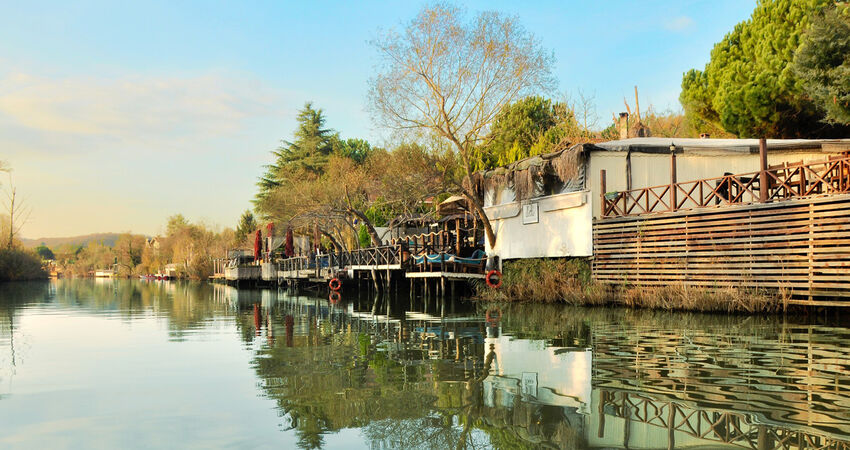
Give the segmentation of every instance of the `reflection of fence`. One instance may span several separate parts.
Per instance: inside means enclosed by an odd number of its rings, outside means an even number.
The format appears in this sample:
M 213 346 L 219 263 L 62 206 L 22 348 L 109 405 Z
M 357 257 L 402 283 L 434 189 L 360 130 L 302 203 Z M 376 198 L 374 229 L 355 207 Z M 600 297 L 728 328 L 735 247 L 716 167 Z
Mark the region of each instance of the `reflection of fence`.
M 601 390 L 600 409 L 602 413 L 638 422 L 668 429 L 668 448 L 675 448 L 675 431 L 694 438 L 734 445 L 759 450 L 796 448 L 837 449 L 850 449 L 850 442 L 801 431 L 755 424 L 744 414 L 728 412 L 693 409 L 671 402 L 657 401 L 642 395 Z M 600 426 L 600 434 L 604 430 Z
M 643 396 L 652 398 L 654 406 L 642 403 L 640 416 L 633 408 L 631 413 L 647 423 L 668 417 L 670 410 L 654 413 L 656 406 L 671 402 L 695 410 L 731 412 L 774 427 L 798 430 L 800 435 L 815 434 L 842 441 L 850 440 L 850 392 L 848 386 L 850 367 L 850 350 L 847 346 L 847 329 L 785 324 L 781 328 L 755 326 L 744 331 L 736 329 L 737 320 L 702 328 L 677 324 L 659 325 L 636 332 L 633 326 L 614 324 L 594 327 L 594 388 L 629 393 L 630 397 Z M 677 427 L 687 414 L 677 414 Z M 623 405 L 623 397 L 616 401 Z
M 771 166 L 767 170 L 740 174 L 726 174 L 721 177 L 682 182 L 672 182 L 666 185 L 650 187 L 619 192 L 603 193 L 602 202 L 602 217 L 614 217 L 673 211 L 684 209 L 721 205 L 763 202 L 816 195 L 850 193 L 850 156 L 835 156 L 826 161 L 805 163 L 801 162 Z

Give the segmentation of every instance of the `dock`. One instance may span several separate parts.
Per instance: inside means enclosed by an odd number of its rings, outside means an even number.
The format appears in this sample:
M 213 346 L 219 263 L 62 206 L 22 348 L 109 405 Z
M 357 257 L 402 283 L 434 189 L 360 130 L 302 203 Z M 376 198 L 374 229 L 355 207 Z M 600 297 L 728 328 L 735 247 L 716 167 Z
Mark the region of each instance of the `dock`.
M 477 230 L 462 230 L 459 226 L 454 230 L 444 230 L 392 239 L 390 244 L 346 251 L 335 251 L 306 256 L 298 256 L 272 261 L 260 261 L 239 264 L 238 259 L 222 258 L 214 262 L 215 273 L 211 279 L 232 284 L 246 283 L 283 286 L 312 285 L 326 285 L 333 279 L 338 279 L 343 286 L 365 283 L 376 289 L 397 289 L 403 280 L 407 280 L 411 291 L 421 287 L 426 295 L 434 294 L 440 296 L 468 287 L 471 282 L 484 280 L 487 259 L 483 252 L 463 245 L 471 240 Z M 460 254 L 469 254 L 461 258 Z

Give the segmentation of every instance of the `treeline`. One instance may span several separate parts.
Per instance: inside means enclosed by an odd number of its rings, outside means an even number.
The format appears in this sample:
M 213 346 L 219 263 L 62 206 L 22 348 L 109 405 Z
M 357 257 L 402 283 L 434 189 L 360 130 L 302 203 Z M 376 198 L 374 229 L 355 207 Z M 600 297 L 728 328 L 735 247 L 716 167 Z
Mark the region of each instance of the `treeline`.
M 375 124 L 391 133 L 385 148 L 377 148 L 363 139 L 345 139 L 326 126 L 323 112 L 308 102 L 298 116 L 298 126 L 291 141 L 284 141 L 259 182 L 254 207 L 260 218 L 307 235 L 329 247 L 344 249 L 380 242 L 375 228 L 393 225 L 394 220 L 431 214 L 436 203 L 450 195 L 463 196 L 469 209 L 480 220 L 490 243 L 495 243 L 496 235 L 483 211 L 483 195 L 475 181 L 475 173 L 535 155 L 562 150 L 581 142 L 618 139 L 627 125 L 627 136 L 696 137 L 703 133 L 716 137 L 812 137 L 848 135 L 850 119 L 850 10 L 846 3 L 829 0 L 766 0 L 759 3 L 750 19 L 736 26 L 712 51 L 710 62 L 703 71 L 693 70 L 684 75 L 680 100 L 685 110 L 660 112 L 651 107 L 640 111 L 636 92 L 634 110 L 626 103 L 629 116 L 625 123 L 616 115 L 607 126 L 596 114 L 593 98 L 581 94 L 570 100 L 548 98 L 554 90 L 553 55 L 513 17 L 487 11 L 470 18 L 464 9 L 445 4 L 427 5 L 403 28 L 380 33 L 371 41 L 379 57 L 375 72 L 370 79 L 367 106 Z
M 58 249 L 54 251 L 57 269 L 63 276 L 80 277 L 88 276 L 94 271 L 115 268 L 119 276 L 135 276 L 147 274 L 162 273 L 168 264 L 174 264 L 178 276 L 182 278 L 203 280 L 212 275 L 213 269 L 212 259 L 224 257 L 227 250 L 239 244 L 236 240 L 234 231 L 228 228 L 217 231 L 203 224 L 192 223 L 180 214 L 168 218 L 165 235 L 148 238 L 144 236 L 127 233 L 120 235 L 112 247 L 99 242 L 92 242 L 84 246 Z

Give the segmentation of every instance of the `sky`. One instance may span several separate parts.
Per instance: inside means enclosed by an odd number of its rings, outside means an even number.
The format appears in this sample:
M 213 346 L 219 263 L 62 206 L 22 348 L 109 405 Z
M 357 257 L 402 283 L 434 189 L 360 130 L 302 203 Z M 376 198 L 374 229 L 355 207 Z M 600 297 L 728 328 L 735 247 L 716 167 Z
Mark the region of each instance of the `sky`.
M 157 1 L 132 2 L 96 1 L 57 2 L 0 0 L 0 159 L 12 166 L 11 181 L 30 212 L 21 236 L 29 238 L 69 236 L 99 232 L 130 232 L 152 235 L 163 232 L 167 217 L 177 213 L 215 228 L 234 227 L 240 214 L 251 206 L 256 180 L 281 140 L 292 138 L 297 111 L 309 100 L 324 111 L 328 125 L 344 138 L 360 137 L 380 146 L 392 141 L 390 134 L 374 125 L 365 107 L 368 82 L 378 58 L 369 41 L 382 31 L 400 28 L 412 19 L 425 2 Z M 704 68 L 714 44 L 754 10 L 755 0 L 561 1 L 492 1 L 458 2 L 471 14 L 488 9 L 515 16 L 557 59 L 552 71 L 559 82 L 557 95 L 592 97 L 602 127 L 624 108 L 624 97 L 633 107 L 634 85 L 639 86 L 641 109 L 678 110 L 681 76 L 691 68 Z M 8 190 L 11 180 L 2 179 L 2 188 Z

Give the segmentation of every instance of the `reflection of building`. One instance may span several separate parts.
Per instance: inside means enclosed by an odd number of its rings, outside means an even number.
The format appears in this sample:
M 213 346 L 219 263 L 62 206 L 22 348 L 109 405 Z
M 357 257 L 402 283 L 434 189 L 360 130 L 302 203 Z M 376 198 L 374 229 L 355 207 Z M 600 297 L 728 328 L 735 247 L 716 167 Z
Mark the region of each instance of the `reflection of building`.
M 111 278 L 117 276 L 117 265 L 113 265 L 110 269 L 98 269 L 94 271 L 94 278 Z
M 490 351 L 491 344 L 495 357 L 490 376 L 484 381 L 485 392 L 490 393 L 494 390 L 504 391 L 503 400 L 508 401 L 515 395 L 529 401 L 574 408 L 581 414 L 589 414 L 591 389 L 592 350 L 588 349 L 569 349 L 550 346 L 543 340 L 518 339 L 505 335 L 495 338 L 486 338 L 485 353 Z M 485 397 L 485 403 L 492 407 L 492 400 Z

